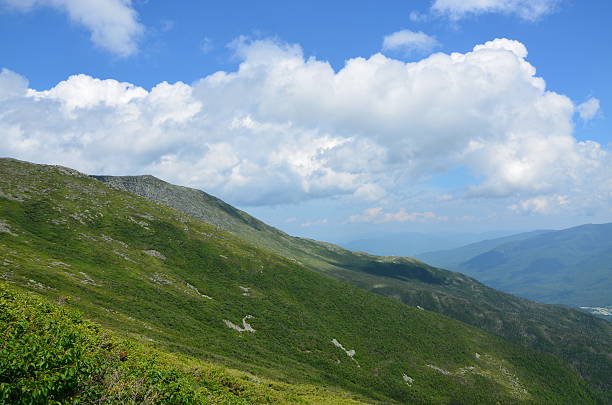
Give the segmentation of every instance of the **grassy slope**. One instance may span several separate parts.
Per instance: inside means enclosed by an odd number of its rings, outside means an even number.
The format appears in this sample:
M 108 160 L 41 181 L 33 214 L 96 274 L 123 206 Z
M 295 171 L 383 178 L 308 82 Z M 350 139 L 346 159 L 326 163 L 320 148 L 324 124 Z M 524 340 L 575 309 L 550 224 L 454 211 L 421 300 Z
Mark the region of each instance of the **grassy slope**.
M 414 259 L 382 257 L 348 251 L 337 246 L 308 239 L 293 237 L 262 222 L 212 196 L 198 190 L 172 185 L 150 176 L 97 177 L 115 186 L 172 207 L 191 216 L 201 219 L 252 243 L 297 261 L 312 269 L 385 296 L 393 297 L 405 303 L 441 313 L 501 336 L 511 342 L 553 354 L 571 363 L 591 385 L 601 391 L 603 396 L 612 396 L 612 356 L 609 343 L 612 338 L 612 324 L 575 310 L 542 304 L 513 296 L 487 287 L 473 279 L 460 274 L 434 268 Z
M 314 386 L 285 384 L 258 378 L 248 374 L 196 360 L 187 356 L 158 351 L 117 337 L 93 323 L 83 320 L 81 314 L 66 307 L 67 302 L 65 298 L 55 305 L 37 296 L 20 293 L 5 283 L 0 283 L 0 335 L 4 337 L 0 344 L 0 403 L 23 404 L 59 402 L 66 403 L 126 403 L 130 404 L 149 403 L 188 404 L 196 403 L 233 404 L 289 404 L 294 403 L 313 404 L 346 405 L 363 403 L 352 399 L 347 393 L 331 392 Z
M 335 387 L 377 401 L 423 404 L 533 403 L 537 404 L 596 403 L 578 376 L 557 359 L 513 346 L 478 329 L 430 312 L 411 308 L 395 300 L 381 297 L 313 272 L 294 262 L 246 243 L 207 224 L 128 193 L 117 191 L 95 180 L 63 168 L 35 165 L 6 159 L 0 161 L 0 276 L 14 285 L 55 299 L 71 295 L 71 305 L 83 311 L 86 316 L 127 337 L 168 351 L 181 353 L 284 382 Z M 224 319 L 239 325 L 246 315 L 255 332 L 239 332 L 226 326 Z M 353 359 L 331 342 L 335 338 L 348 349 L 357 350 Z M 404 382 L 403 373 L 415 380 L 410 384 Z

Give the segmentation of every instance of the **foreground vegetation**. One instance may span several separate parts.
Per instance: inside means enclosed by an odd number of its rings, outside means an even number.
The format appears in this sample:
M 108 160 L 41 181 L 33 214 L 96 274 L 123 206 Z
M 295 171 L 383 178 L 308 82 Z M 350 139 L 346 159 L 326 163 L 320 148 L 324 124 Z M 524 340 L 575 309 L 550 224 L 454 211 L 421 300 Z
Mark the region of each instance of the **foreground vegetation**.
M 0 403 L 13 404 L 58 403 L 80 403 L 135 404 L 150 403 L 185 404 L 276 404 L 300 403 L 305 404 L 359 404 L 347 394 L 335 393 L 314 386 L 285 384 L 257 378 L 247 374 L 202 362 L 188 357 L 161 352 L 115 336 L 94 323 L 82 319 L 79 313 L 66 307 L 70 298 L 64 297 L 55 305 L 37 296 L 19 293 L 4 283 L 0 283 L 0 351 Z
M 372 402 L 422 404 L 596 404 L 598 400 L 571 367 L 554 357 L 512 345 L 481 330 L 440 315 L 403 304 L 398 300 L 382 297 L 309 270 L 301 264 L 245 242 L 210 225 L 65 168 L 36 165 L 10 160 L 0 160 L 0 276 L 15 288 L 30 291 L 64 303 L 61 312 L 75 307 L 137 348 L 119 350 L 128 356 L 105 348 L 104 341 L 96 340 L 100 333 L 86 323 L 79 323 L 74 336 L 84 334 L 82 350 L 74 351 L 73 360 L 83 363 L 60 377 L 70 379 L 79 370 L 93 370 L 75 381 L 94 381 L 74 389 L 100 399 L 114 390 L 95 382 L 117 375 L 119 387 L 142 381 L 160 401 L 175 391 L 195 402 L 208 400 L 198 386 L 207 384 L 205 379 L 193 380 L 182 355 L 251 374 L 252 379 L 282 381 L 291 395 L 305 385 L 352 393 L 357 398 Z M 12 359 L 1 372 L 3 394 L 22 383 L 3 378 L 25 369 L 21 382 L 30 385 L 25 391 L 37 392 L 39 386 L 31 373 L 62 353 L 73 353 L 53 339 L 41 343 L 43 360 L 29 357 L 25 348 L 39 344 L 26 338 L 23 344 L 8 344 L 2 348 Z M 149 369 L 176 376 L 162 382 L 160 390 L 149 387 Z M 50 309 L 25 317 L 36 324 L 42 322 L 41 330 L 62 330 L 52 325 L 44 326 Z M 151 354 L 146 350 L 131 359 L 129 354 L 144 344 L 157 350 Z M 131 364 L 124 381 L 113 365 Z M 106 358 L 120 357 L 105 372 Z M 40 395 L 50 396 L 43 383 Z M 98 380 L 87 375 L 102 373 Z M 116 392 L 131 392 L 129 387 Z M 45 336 L 36 331 L 31 336 Z

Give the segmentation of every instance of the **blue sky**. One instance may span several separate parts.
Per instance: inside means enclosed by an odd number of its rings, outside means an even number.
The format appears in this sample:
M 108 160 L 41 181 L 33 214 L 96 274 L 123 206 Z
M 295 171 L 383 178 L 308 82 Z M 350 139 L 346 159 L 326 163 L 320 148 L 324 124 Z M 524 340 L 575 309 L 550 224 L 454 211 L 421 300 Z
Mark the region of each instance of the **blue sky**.
M 487 0 L 386 1 L 230 2 L 115 0 L 0 0 L 0 129 L 4 134 L 0 154 L 43 163 L 63 164 L 90 173 L 127 174 L 151 173 L 172 182 L 204 189 L 293 234 L 333 240 L 369 233 L 408 231 L 433 232 L 552 228 L 612 220 L 611 143 L 612 53 L 610 48 L 612 3 L 604 0 Z

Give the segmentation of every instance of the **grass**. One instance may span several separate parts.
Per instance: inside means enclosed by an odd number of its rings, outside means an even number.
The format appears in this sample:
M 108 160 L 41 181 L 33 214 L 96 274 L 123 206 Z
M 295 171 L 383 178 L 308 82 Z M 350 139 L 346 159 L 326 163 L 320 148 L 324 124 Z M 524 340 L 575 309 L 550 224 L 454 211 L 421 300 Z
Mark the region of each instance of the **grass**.
M 69 299 L 65 298 L 55 305 L 39 297 L 17 292 L 5 283 L 0 283 L 0 333 L 3 338 L 0 344 L 0 403 L 21 404 L 77 403 L 138 404 L 146 403 L 175 404 L 356 404 L 363 403 L 352 399 L 350 394 L 330 391 L 315 386 L 286 384 L 258 378 L 245 373 L 217 366 L 188 357 L 156 350 L 118 337 L 94 323 L 87 321 L 76 311 L 66 308 Z

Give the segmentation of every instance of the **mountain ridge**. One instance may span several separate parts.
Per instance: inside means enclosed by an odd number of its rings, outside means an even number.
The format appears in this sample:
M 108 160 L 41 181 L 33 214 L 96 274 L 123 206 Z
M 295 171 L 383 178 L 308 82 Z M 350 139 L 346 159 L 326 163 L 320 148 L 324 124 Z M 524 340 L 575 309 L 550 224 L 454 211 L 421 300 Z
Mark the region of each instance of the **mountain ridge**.
M 330 243 L 291 236 L 262 222 L 239 210 L 240 219 L 230 218 L 227 210 L 220 211 L 207 203 L 210 197 L 215 198 L 202 191 L 173 185 L 158 179 L 146 179 L 145 185 L 138 185 L 139 176 L 95 176 L 99 180 L 104 180 L 121 189 L 135 193 L 156 202 L 166 204 L 188 215 L 204 220 L 210 216 L 216 225 L 240 238 L 293 260 L 309 268 L 381 295 L 399 300 L 411 306 L 424 308 L 470 324 L 502 337 L 511 342 L 556 355 L 574 365 L 591 384 L 605 391 L 611 390 L 612 361 L 607 347 L 612 335 L 612 325 L 576 310 L 542 304 L 509 295 L 492 289 L 465 275 L 438 269 L 413 258 L 397 257 L 379 257 L 361 252 L 352 252 Z M 261 224 L 258 228 L 249 226 L 250 223 Z

